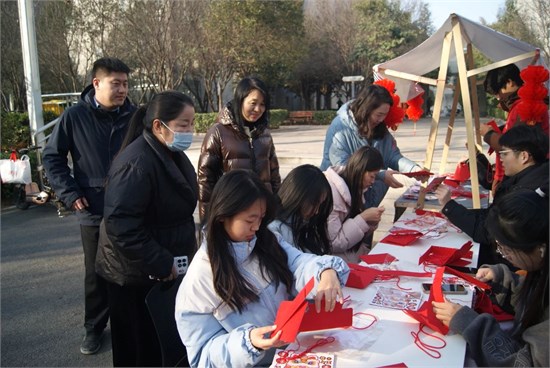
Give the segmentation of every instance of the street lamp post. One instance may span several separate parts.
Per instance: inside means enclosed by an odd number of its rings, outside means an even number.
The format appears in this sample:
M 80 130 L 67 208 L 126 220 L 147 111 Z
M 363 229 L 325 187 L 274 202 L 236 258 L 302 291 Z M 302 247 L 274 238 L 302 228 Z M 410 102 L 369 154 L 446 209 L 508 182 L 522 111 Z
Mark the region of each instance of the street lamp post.
M 355 87 L 354 83 L 356 82 L 360 82 L 364 80 L 364 77 L 360 75 L 358 76 L 344 76 L 342 79 L 343 82 L 351 82 L 351 89 L 352 99 L 356 98 L 355 97 Z

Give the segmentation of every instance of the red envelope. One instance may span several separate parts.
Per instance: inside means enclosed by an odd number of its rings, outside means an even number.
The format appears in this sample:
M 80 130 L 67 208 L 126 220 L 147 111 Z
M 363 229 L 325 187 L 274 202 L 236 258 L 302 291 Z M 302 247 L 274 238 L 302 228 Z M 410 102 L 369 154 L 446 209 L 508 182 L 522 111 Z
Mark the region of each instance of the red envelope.
M 426 188 L 426 192 L 435 192 L 436 189 L 443 183 L 446 178 L 446 175 L 442 175 L 444 176 L 439 176 L 434 178 L 427 184 Z
M 272 338 L 277 332 L 283 330 L 280 339 L 288 343 L 294 342 L 298 333 L 304 331 L 320 330 L 341 327 L 348 327 L 352 325 L 352 320 L 353 310 L 350 308 L 343 309 L 341 304 L 337 303 L 333 312 L 324 312 L 324 299 L 322 302 L 322 312 L 316 313 L 314 304 L 306 302 L 306 297 L 313 288 L 314 284 L 313 276 L 305 286 L 292 301 L 283 301 L 280 306 L 274 323 L 278 327 L 271 333 Z
M 400 173 L 400 174 L 408 177 L 415 178 L 425 176 L 429 176 L 434 175 L 433 173 L 427 170 L 423 170 L 419 171 L 406 173 Z
M 419 259 L 419 264 L 425 263 L 432 264 L 439 266 L 452 265 L 461 267 L 468 265 L 471 261 L 473 254 L 470 250 L 473 242 L 469 241 L 465 243 L 460 249 L 436 246 L 432 245 Z
M 379 241 L 385 243 L 396 245 L 400 245 L 403 246 L 408 245 L 419 239 L 423 234 L 418 231 L 413 231 L 415 232 L 410 234 L 398 233 L 391 233 L 386 236 Z
M 335 328 L 346 328 L 352 326 L 353 312 L 353 308 L 343 308 L 342 304 L 337 302 L 333 311 L 329 312 L 325 312 L 325 302 L 324 298 L 321 302 L 321 310 L 318 314 L 315 309 L 315 303 L 310 303 L 302 321 L 299 330 L 300 332 L 320 330 Z
M 393 256 L 387 253 L 382 253 L 380 254 L 375 254 L 361 255 L 359 258 L 363 261 L 368 264 L 381 264 L 390 263 L 397 259 Z

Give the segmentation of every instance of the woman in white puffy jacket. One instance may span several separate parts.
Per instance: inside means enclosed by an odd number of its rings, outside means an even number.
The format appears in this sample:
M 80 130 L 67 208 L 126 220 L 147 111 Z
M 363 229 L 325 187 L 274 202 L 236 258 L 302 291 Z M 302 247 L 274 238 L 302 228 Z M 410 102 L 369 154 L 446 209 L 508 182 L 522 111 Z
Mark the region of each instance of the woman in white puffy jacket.
M 371 246 L 368 242 L 372 233 L 376 229 L 384 211 L 384 207 L 373 207 L 364 209 L 364 194 L 374 182 L 378 173 L 383 165 L 383 159 L 379 151 L 373 147 L 363 146 L 352 154 L 346 166 L 332 166 L 325 171 L 325 175 L 332 189 L 333 209 L 328 219 L 328 232 L 333 254 L 341 257 L 348 262 L 357 263 L 360 256 L 369 252 Z
M 325 299 L 325 311 L 333 310 L 336 302 L 342 300 L 342 287 L 348 279 L 349 268 L 341 258 L 327 255 L 319 256 L 302 252 L 275 235 L 267 227 L 274 215 L 273 196 L 255 174 L 249 171 L 237 169 L 223 175 L 214 188 L 209 206 L 206 228 L 203 244 L 194 257 L 181 284 L 176 298 L 175 317 L 180 336 L 187 350 L 191 367 L 234 367 L 267 366 L 272 362 L 275 348 L 287 344 L 280 339 L 281 331 L 270 337 L 275 330 L 274 322 L 280 302 L 291 299 L 313 276 L 316 285 L 315 302 L 318 312 L 321 307 L 321 300 Z

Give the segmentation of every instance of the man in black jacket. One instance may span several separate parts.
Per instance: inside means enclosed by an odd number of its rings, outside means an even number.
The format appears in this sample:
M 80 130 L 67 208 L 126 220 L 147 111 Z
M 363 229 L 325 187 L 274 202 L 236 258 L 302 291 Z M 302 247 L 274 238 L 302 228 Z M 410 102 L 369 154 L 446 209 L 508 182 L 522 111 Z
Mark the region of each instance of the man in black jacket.
M 113 58 L 102 58 L 95 61 L 92 70 L 92 84 L 85 88 L 77 105 L 66 110 L 54 130 L 43 152 L 43 162 L 48 179 L 54 190 L 66 206 L 76 211 L 79 220 L 85 261 L 85 324 L 86 333 L 80 348 L 81 354 L 94 354 L 101 348 L 101 336 L 109 318 L 107 295 L 105 281 L 95 274 L 95 263 L 99 234 L 99 226 L 103 215 L 104 195 L 104 180 L 107 175 L 112 160 L 119 150 L 128 127 L 128 123 L 135 109 L 127 97 L 129 68 L 121 60 Z M 72 158 L 73 174 L 68 164 L 68 153 Z
M 499 142 L 501 149 L 499 153 L 505 176 L 495 193 L 492 205 L 496 203 L 507 193 L 520 188 L 530 189 L 534 190 L 540 187 L 548 186 L 549 169 L 547 157 L 549 146 L 549 140 L 542 130 L 539 124 L 534 126 L 520 125 L 514 127 L 501 136 Z M 479 265 L 485 264 L 508 263 L 497 254 L 488 234 L 485 224 L 489 209 L 468 209 L 451 199 L 451 193 L 448 187 L 440 186 L 436 191 L 439 202 L 443 207 L 441 211 L 448 219 L 452 223 L 466 233 L 476 242 L 480 243 Z

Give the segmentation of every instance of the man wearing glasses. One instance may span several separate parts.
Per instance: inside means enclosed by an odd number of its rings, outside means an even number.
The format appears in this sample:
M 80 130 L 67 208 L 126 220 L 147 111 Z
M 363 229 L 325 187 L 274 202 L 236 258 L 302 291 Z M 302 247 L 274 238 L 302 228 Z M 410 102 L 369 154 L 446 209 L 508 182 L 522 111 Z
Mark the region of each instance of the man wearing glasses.
M 494 205 L 507 193 L 520 188 L 530 189 L 534 190 L 540 187 L 548 187 L 549 169 L 547 156 L 549 147 L 549 139 L 538 124 L 534 126 L 520 125 L 512 128 L 502 135 L 499 141 L 504 178 L 495 193 L 493 202 L 488 209 L 468 209 L 451 199 L 451 192 L 449 188 L 443 185 L 439 186 L 435 193 L 440 203 L 443 207 L 441 211 L 448 219 L 476 242 L 480 243 L 479 264 L 485 264 L 504 263 L 503 258 L 496 253 L 488 234 L 485 223 L 490 207 Z

